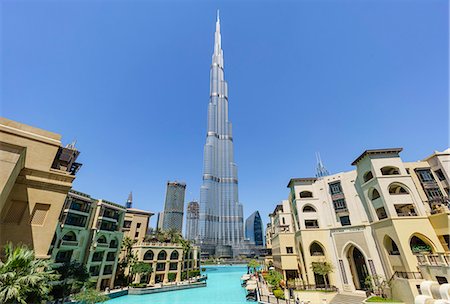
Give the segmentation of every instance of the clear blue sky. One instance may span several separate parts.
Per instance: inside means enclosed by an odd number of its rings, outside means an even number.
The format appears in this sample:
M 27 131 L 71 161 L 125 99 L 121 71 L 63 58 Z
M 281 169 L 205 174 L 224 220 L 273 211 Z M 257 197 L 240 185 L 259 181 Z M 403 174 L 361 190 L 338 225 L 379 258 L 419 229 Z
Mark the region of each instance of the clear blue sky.
M 350 164 L 364 149 L 403 146 L 402 158 L 409 161 L 417 160 L 448 146 L 449 34 L 448 1 L 427 0 L 419 1 L 269 1 L 263 2 L 161 1 L 2 1 L 1 5 L 1 116 L 62 134 L 64 144 L 76 139 L 82 165 L 73 188 L 96 196 L 124 204 L 129 191 L 133 190 L 135 207 L 155 211 L 162 210 L 166 180 L 178 179 L 187 182 L 187 200 L 199 197 L 209 89 L 209 76 L 216 9 L 220 8 L 226 77 L 229 83 L 230 118 L 233 123 L 236 161 L 239 167 L 240 196 L 246 216 L 258 209 L 265 221 L 277 202 L 288 197 L 286 186 L 291 177 L 307 177 L 315 174 L 315 152 L 320 151 L 326 166 L 332 173 L 352 169 Z

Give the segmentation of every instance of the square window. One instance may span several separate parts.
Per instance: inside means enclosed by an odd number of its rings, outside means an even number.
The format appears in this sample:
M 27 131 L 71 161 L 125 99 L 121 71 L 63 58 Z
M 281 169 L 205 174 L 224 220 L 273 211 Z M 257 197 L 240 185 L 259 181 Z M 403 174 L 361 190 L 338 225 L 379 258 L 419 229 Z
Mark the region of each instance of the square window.
M 293 252 L 293 247 L 286 247 L 286 251 L 288 254 L 292 254 Z

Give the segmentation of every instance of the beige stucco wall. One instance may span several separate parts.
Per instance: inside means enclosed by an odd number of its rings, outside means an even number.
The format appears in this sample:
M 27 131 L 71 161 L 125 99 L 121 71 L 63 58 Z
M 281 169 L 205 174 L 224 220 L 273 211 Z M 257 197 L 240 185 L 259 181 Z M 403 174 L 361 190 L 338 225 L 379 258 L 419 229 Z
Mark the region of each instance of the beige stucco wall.
M 65 198 L 75 177 L 68 172 L 52 169 L 52 163 L 61 144 L 60 135 L 15 122 L 4 118 L 0 118 L 0 184 L 1 188 L 0 205 L 0 247 L 11 240 L 14 244 L 23 243 L 34 249 L 36 256 L 40 258 L 49 258 L 48 252 Z

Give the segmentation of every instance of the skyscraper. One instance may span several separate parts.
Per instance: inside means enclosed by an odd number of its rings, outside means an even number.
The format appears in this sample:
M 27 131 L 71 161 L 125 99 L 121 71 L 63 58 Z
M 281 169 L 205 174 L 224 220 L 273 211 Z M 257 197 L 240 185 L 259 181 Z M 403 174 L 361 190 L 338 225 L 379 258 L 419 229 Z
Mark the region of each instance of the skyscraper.
M 184 203 L 186 184 L 178 182 L 171 182 L 167 182 L 166 196 L 163 214 L 159 216 L 162 220 L 162 229 L 165 230 L 175 229 L 181 233 L 182 231 L 183 223 Z
M 186 239 L 193 241 L 197 241 L 198 236 L 198 232 L 199 210 L 199 203 L 195 201 L 193 201 L 188 203 L 187 207 L 186 220 L 186 230 L 185 235 Z
M 208 110 L 207 136 L 204 151 L 203 183 L 200 193 L 199 236 L 199 243 L 203 251 L 213 255 L 217 245 L 224 246 L 230 245 L 234 249 L 238 248 L 243 239 L 243 209 L 238 200 L 238 188 L 237 167 L 234 161 L 233 148 L 232 125 L 228 118 L 228 87 L 224 77 L 224 60 L 221 45 L 220 23 L 219 14 L 217 14 L 214 49 L 210 73 L 210 94 Z
M 263 226 L 259 211 L 256 211 L 250 215 L 246 220 L 245 227 L 245 236 L 250 242 L 255 244 L 257 246 L 263 246 Z

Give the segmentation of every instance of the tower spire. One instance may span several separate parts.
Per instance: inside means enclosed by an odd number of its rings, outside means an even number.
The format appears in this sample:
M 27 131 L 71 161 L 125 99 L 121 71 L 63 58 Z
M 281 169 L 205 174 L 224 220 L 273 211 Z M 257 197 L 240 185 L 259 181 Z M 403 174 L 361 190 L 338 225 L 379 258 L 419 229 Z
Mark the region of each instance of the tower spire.
M 320 154 L 319 152 L 316 152 L 316 158 L 317 162 L 316 171 L 316 177 L 319 178 L 329 175 L 329 173 L 328 171 L 323 164 L 321 159 Z
M 132 192 L 130 191 L 126 204 L 126 208 L 132 208 Z

